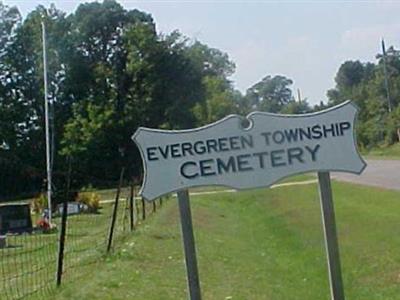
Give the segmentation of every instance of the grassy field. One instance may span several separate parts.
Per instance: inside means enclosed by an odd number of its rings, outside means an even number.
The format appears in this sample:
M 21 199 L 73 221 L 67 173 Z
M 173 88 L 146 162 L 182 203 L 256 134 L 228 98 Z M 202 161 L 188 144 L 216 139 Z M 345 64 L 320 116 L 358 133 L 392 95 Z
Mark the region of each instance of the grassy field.
M 318 194 L 316 184 L 216 195 L 198 196 L 191 198 L 203 299 L 330 299 Z M 76 281 L 65 283 L 50 299 L 187 299 L 185 270 L 176 200 L 170 199 L 158 214 L 153 216 L 109 256 L 81 268 L 83 273 Z M 400 193 L 342 183 L 333 183 L 334 195 L 346 299 L 400 299 L 400 238 L 396 231 L 400 224 Z
M 381 147 L 375 148 L 369 151 L 364 153 L 367 157 L 367 158 L 378 159 L 400 159 L 400 143 L 399 143 L 386 147 Z

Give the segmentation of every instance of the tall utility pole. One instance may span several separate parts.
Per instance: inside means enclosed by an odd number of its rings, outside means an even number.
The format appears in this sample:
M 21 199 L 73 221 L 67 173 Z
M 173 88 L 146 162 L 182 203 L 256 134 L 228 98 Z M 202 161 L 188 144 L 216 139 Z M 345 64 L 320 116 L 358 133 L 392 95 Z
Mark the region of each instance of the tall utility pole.
M 383 59 L 384 79 L 386 92 L 386 94 L 388 105 L 388 111 L 390 112 L 392 111 L 392 107 L 390 97 L 389 87 L 387 70 L 386 53 L 384 40 L 383 37 L 381 43 L 382 47 Z
M 297 89 L 298 102 L 301 103 L 302 102 L 300 89 Z
M 49 126 L 49 117 L 48 98 L 47 75 L 47 64 L 46 41 L 46 36 L 45 25 L 42 21 L 42 33 L 43 61 L 44 83 L 44 92 L 45 114 L 45 125 L 46 147 L 46 160 L 47 182 L 47 187 L 48 209 L 48 214 L 49 222 L 51 225 L 52 217 L 51 203 L 52 191 L 52 179 L 51 168 L 50 161 L 51 163 L 50 154 L 50 149 Z

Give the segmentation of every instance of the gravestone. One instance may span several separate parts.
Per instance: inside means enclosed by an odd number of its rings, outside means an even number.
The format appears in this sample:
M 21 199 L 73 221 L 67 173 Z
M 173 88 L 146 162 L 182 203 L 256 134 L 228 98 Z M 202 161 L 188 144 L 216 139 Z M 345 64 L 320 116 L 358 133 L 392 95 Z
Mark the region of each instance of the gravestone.
M 82 204 L 75 202 L 68 202 L 67 209 L 67 214 L 70 215 L 78 214 L 80 213 L 82 208 Z M 57 208 L 60 215 L 62 215 L 63 211 L 63 204 L 59 204 Z
M 29 204 L 7 204 L 3 205 L 0 205 L 0 235 L 3 235 L 7 233 L 15 233 L 32 232 L 32 221 L 31 217 Z

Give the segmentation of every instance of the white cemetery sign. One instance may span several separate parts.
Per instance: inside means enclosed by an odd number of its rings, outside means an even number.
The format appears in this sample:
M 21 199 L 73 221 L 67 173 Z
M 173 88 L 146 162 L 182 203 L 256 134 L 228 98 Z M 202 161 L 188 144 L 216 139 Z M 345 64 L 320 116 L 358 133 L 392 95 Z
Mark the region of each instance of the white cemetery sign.
M 212 124 L 195 129 L 174 131 L 140 128 L 136 132 L 133 137 L 140 150 L 144 165 L 145 172 L 141 195 L 148 200 L 152 200 L 164 194 L 194 186 L 221 185 L 241 189 L 269 186 L 286 176 L 312 171 L 341 171 L 360 174 L 366 165 L 357 151 L 354 134 L 354 123 L 358 109 L 349 101 L 322 112 L 300 115 L 282 115 L 260 112 L 253 112 L 247 118 L 250 124 L 247 129 L 241 126 L 243 120 L 240 116 L 232 115 Z
M 250 124 L 247 128 L 242 128 L 242 117 L 232 115 L 212 124 L 197 129 L 173 131 L 139 128 L 133 137 L 140 150 L 144 165 L 145 174 L 141 193 L 144 198 L 151 200 L 170 192 L 177 191 L 180 211 L 190 298 L 192 300 L 200 300 L 201 296 L 190 208 L 188 188 L 197 186 L 214 185 L 222 185 L 242 189 L 268 186 L 285 177 L 296 174 L 313 171 L 318 171 L 321 204 L 332 300 L 344 300 L 344 292 L 341 275 L 340 262 L 329 171 L 340 171 L 360 174 L 366 166 L 356 149 L 354 125 L 358 109 L 349 101 L 324 111 L 302 115 L 282 115 L 259 112 L 251 113 L 247 118 Z

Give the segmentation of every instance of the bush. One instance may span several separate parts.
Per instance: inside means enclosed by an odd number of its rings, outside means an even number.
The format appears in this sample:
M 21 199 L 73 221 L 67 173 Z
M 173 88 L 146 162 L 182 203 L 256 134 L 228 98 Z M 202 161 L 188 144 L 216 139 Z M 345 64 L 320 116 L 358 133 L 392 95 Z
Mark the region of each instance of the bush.
M 94 192 L 79 192 L 77 196 L 76 201 L 87 206 L 89 212 L 95 212 L 99 209 L 100 205 L 100 195 Z
M 37 196 L 31 201 L 31 208 L 33 212 L 38 213 L 42 213 L 44 209 L 48 207 L 48 205 L 47 196 L 43 193 L 42 193 Z
M 386 125 L 385 127 L 386 131 L 386 135 L 385 142 L 389 145 L 391 145 L 395 143 L 400 141 L 400 106 L 390 113 L 386 121 Z

